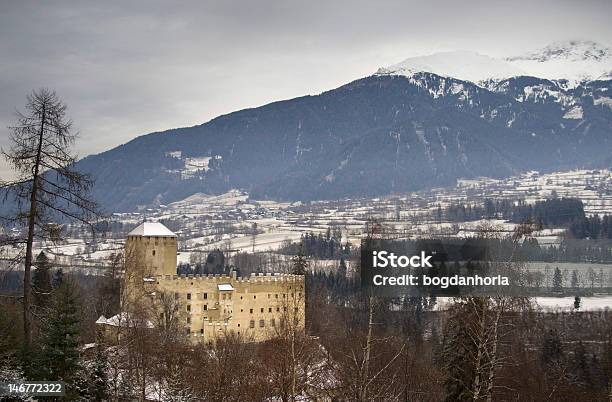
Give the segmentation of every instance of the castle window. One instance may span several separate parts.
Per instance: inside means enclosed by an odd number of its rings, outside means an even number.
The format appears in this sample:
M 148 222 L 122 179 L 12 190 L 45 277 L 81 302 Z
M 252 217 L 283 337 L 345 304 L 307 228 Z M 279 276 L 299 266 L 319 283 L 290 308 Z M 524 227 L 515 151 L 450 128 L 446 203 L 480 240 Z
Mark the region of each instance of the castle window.
M 189 312 L 191 311 L 191 305 L 187 305 L 186 308 L 188 313 Z
M 191 300 L 191 293 L 187 293 L 187 300 Z
M 152 255 L 155 256 L 156 251 L 154 250 L 152 250 Z
M 269 311 L 269 313 L 272 313 L 272 309 L 270 306 Z
M 179 293 L 177 292 L 175 292 L 175 299 L 179 299 Z
M 253 314 L 253 310 L 251 307 L 250 312 L 250 314 Z
M 191 318 L 189 317 L 187 317 L 187 324 L 190 324 L 191 322 Z
M 277 312 L 280 312 L 280 308 L 278 306 L 276 309 Z
M 261 313 L 265 312 L 264 311 L 264 308 L 261 308 Z
M 271 298 L 271 294 L 268 294 L 268 298 Z
M 222 297 L 223 300 L 226 300 L 226 294 L 223 294 Z
M 259 327 L 264 327 L 265 325 L 265 319 L 264 321 L 263 319 L 259 321 Z
M 204 329 L 202 327 L 200 330 L 200 334 L 203 334 L 204 333 Z
M 278 299 L 278 294 L 275 294 L 275 298 Z
M 203 299 L 206 300 L 207 298 L 207 293 L 205 293 L 201 294 L 203 295 Z
M 240 323 L 238 323 L 237 326 L 240 327 Z
M 255 328 L 255 322 L 254 320 L 250 320 L 250 328 Z
M 255 294 L 253 298 L 256 299 L 256 295 Z
M 207 311 L 207 305 L 203 305 L 203 311 Z

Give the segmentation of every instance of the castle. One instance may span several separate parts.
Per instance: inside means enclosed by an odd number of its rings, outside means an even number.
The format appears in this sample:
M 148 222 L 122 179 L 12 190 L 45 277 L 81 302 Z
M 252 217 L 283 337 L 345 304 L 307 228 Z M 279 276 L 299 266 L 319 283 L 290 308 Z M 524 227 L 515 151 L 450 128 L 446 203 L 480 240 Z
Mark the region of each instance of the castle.
M 122 281 L 122 313 L 108 319 L 102 316 L 96 323 L 104 332 L 116 334 L 118 329 L 129 315 L 128 305 L 154 306 L 158 314 L 163 314 L 164 306 L 159 305 L 161 300 L 170 300 L 179 311 L 185 334 L 195 342 L 201 341 L 212 342 L 218 337 L 229 332 L 234 332 L 248 340 L 261 341 L 275 337 L 287 323 L 303 331 L 305 307 L 304 277 L 300 275 L 284 274 L 253 274 L 248 277 L 238 277 L 235 270 L 229 275 L 177 275 L 177 236 L 162 224 L 155 222 L 144 222 L 128 234 L 125 245 L 125 270 Z

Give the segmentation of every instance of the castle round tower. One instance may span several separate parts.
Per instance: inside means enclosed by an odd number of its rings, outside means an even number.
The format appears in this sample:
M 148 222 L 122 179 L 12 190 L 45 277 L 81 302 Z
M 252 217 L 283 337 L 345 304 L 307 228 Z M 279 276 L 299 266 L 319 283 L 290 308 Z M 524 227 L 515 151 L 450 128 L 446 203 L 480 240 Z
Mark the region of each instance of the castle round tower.
M 177 236 L 161 223 L 155 222 L 144 222 L 128 234 L 125 245 L 126 261 L 126 269 L 132 270 L 131 274 L 136 274 L 137 277 L 143 277 L 161 275 L 176 275 L 177 261 Z

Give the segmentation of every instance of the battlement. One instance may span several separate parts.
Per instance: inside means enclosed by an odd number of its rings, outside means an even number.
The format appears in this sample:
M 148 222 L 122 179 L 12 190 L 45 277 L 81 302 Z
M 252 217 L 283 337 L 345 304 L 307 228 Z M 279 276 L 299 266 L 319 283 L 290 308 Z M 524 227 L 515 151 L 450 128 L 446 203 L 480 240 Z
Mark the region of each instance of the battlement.
M 303 276 L 291 274 L 279 273 L 254 273 L 247 277 L 237 277 L 228 275 L 216 274 L 208 274 L 202 275 L 198 274 L 180 275 L 157 275 L 144 278 L 145 282 L 152 282 L 154 281 L 160 283 L 167 282 L 194 280 L 199 282 L 206 281 L 212 283 L 225 283 L 229 282 L 244 283 L 265 283 L 290 282 L 302 280 Z

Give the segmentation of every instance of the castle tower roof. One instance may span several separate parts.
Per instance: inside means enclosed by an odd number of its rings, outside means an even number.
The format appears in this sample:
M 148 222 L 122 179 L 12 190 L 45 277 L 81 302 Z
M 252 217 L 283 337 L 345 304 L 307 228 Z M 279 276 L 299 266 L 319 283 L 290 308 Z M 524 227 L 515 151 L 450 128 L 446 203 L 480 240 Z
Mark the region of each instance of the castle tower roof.
M 144 222 L 127 234 L 130 236 L 141 236 L 164 237 L 176 237 L 176 234 L 174 233 L 161 223 L 157 222 Z

